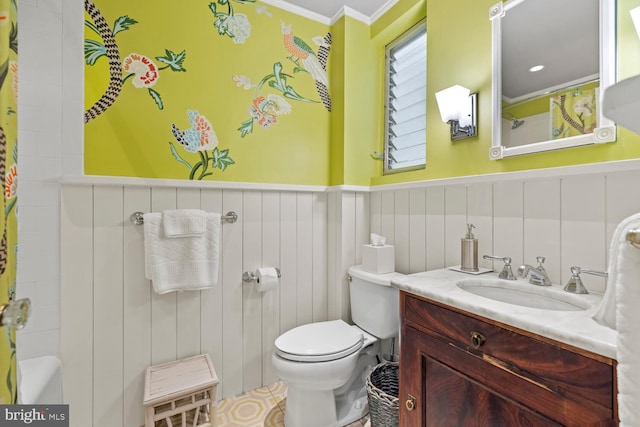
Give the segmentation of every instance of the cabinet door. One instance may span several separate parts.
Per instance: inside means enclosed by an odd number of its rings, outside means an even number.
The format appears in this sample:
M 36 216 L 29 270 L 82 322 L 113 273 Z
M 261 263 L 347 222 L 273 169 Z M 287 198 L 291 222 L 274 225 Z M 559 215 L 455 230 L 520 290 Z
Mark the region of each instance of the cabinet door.
M 429 357 L 424 357 L 423 365 L 425 369 L 423 373 L 425 389 L 424 399 L 425 403 L 425 426 L 434 427 L 480 426 L 493 427 L 506 427 L 525 426 L 548 427 L 561 426 L 512 401 L 497 394 L 457 371 Z
M 456 369 L 441 362 L 429 354 L 441 344 L 433 338 L 406 326 L 403 343 L 401 366 L 410 365 L 408 369 L 401 370 L 400 397 L 405 404 L 400 410 L 400 425 L 405 426 L 448 427 L 471 426 L 486 427 L 502 427 L 531 426 L 548 427 L 560 425 L 499 394 L 475 381 Z M 409 394 L 415 398 L 415 408 L 411 411 L 406 405 Z M 460 352 L 453 347 L 451 351 Z

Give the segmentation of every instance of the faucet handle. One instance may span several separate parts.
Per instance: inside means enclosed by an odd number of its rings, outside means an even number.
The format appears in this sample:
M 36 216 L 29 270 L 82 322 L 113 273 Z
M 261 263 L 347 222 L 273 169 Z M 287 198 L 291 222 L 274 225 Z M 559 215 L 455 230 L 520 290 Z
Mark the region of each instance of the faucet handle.
M 565 291 L 573 293 L 582 294 L 589 294 L 588 290 L 584 286 L 580 277 L 580 273 L 585 273 L 594 275 L 602 277 L 608 277 L 608 271 L 600 271 L 585 269 L 583 269 L 577 266 L 573 266 L 570 268 L 572 275 L 567 283 L 564 288 Z
M 542 256 L 537 256 L 536 259 L 539 265 L 539 267 L 543 267 L 542 265 L 545 261 L 546 258 Z
M 499 260 L 504 262 L 504 266 L 498 277 L 502 279 L 511 280 L 516 280 L 516 278 L 513 274 L 511 267 L 511 261 L 512 261 L 511 257 L 503 257 L 488 255 L 484 255 L 482 259 L 493 260 Z

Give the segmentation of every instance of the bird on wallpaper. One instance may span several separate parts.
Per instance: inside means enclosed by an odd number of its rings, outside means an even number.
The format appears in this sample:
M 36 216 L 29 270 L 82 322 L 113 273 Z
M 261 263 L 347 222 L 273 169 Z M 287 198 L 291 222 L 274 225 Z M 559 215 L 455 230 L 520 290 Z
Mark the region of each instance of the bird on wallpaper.
M 317 55 L 311 47 L 300 38 L 294 35 L 291 30 L 291 25 L 285 25 L 282 21 L 281 24 L 285 48 L 290 54 L 289 59 L 295 58 L 294 62 L 298 64 L 300 59 L 304 67 L 310 74 L 315 81 L 316 87 L 323 104 L 328 111 L 331 112 L 331 99 L 328 89 L 328 79 L 326 71 L 326 65 L 331 45 L 331 33 L 327 33 L 326 37 L 317 36 L 312 39 L 319 47 Z

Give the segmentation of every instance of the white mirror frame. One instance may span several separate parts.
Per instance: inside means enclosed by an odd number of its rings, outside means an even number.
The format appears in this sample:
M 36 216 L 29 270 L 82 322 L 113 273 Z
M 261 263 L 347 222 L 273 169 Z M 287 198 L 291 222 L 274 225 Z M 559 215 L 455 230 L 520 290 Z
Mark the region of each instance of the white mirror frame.
M 502 91 L 501 40 L 502 30 L 501 19 L 508 10 L 525 0 L 511 0 L 504 2 L 500 2 L 492 6 L 489 11 L 489 18 L 492 22 L 492 144 L 489 154 L 490 159 L 495 160 L 513 156 L 592 144 L 608 143 L 616 140 L 616 127 L 614 122 L 606 118 L 602 113 L 602 96 L 606 88 L 615 83 L 616 74 L 615 29 L 615 6 L 616 0 L 599 0 L 600 32 L 600 56 L 599 60 L 600 82 L 598 93 L 597 118 L 599 126 L 593 133 L 554 140 L 545 141 L 514 147 L 507 147 L 502 144 Z

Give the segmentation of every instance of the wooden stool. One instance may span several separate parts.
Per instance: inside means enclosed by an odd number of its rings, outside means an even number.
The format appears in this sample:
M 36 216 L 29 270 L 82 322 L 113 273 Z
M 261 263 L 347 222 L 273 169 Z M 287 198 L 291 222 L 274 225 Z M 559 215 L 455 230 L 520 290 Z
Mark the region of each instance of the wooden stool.
M 145 412 L 145 427 L 215 427 L 215 405 L 216 387 L 219 381 L 208 353 L 184 359 L 153 366 L 146 369 L 144 400 Z

